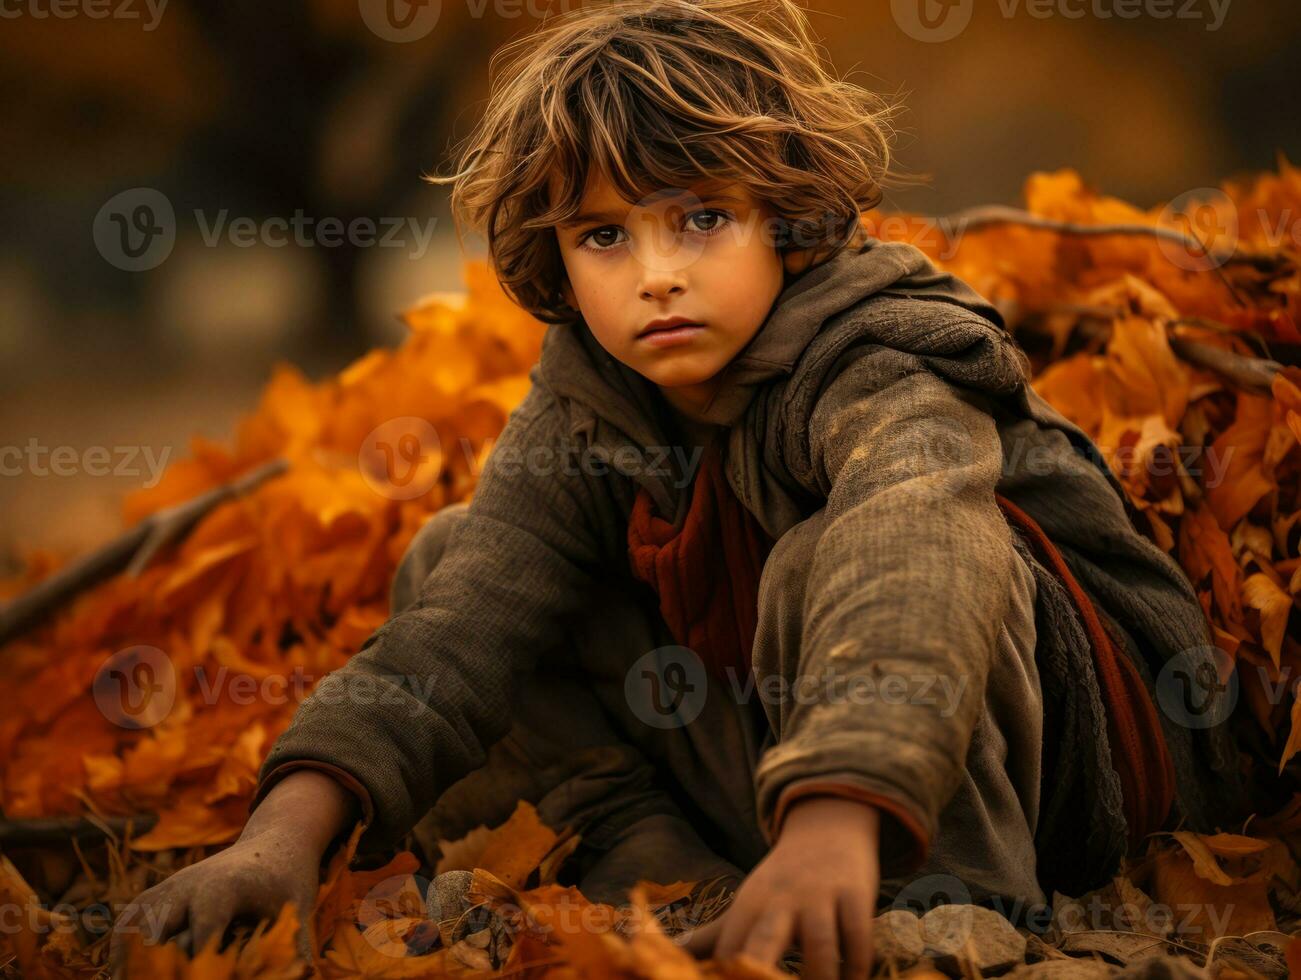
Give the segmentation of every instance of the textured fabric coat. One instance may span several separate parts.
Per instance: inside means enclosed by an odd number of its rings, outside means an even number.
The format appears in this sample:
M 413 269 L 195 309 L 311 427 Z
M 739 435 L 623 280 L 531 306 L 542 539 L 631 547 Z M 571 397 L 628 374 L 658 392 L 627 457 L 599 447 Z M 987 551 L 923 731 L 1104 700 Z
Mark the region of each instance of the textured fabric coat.
M 995 495 L 1012 502 L 1051 538 L 1148 689 L 1170 658 L 1212 642 L 1201 608 L 1176 562 L 1136 531 L 1119 485 L 1090 439 L 1043 400 L 1027 382 L 1027 363 L 992 305 L 908 244 L 868 241 L 803 274 L 785 288 L 751 343 L 725 368 L 724 383 L 704 414 L 727 430 L 724 472 L 735 495 L 774 541 L 820 508 L 827 523 L 809 568 L 806 601 L 781 613 L 801 638 L 801 664 L 806 672 L 946 677 L 966 692 L 952 713 L 920 698 L 848 713 L 842 705 L 783 703 L 769 711 L 777 737 L 754 773 L 757 814 L 770 841 L 788 802 L 810 787 L 887 801 L 882 872 L 915 869 L 960 778 L 1012 585 L 1014 536 Z M 640 487 L 661 514 L 681 517 L 690 497 L 691 459 L 674 450 L 668 411 L 653 384 L 608 355 L 582 323 L 549 328 L 528 396 L 512 414 L 483 470 L 469 509 L 414 606 L 384 623 L 345 667 L 323 678 L 265 760 L 254 805 L 280 776 L 301 764 L 339 771 L 365 802 L 369 845 L 392 843 L 457 779 L 483 764 L 485 748 L 508 731 L 514 685 L 563 641 L 568 617 L 581 615 L 593 582 L 630 574 L 627 528 Z M 1035 838 L 1038 851 L 1069 881 L 1069 858 L 1104 875 L 1127 845 L 1119 776 L 1111 764 L 1098 681 L 1083 650 L 1088 642 L 1061 589 L 1041 577 L 1044 698 L 1048 792 Z M 1212 797 L 1238 792 L 1235 753 L 1224 727 L 1192 731 L 1160 716 L 1178 784 L 1170 821 L 1210 830 Z M 758 674 L 773 657 L 761 630 L 751 654 Z M 387 710 L 372 696 L 377 684 L 391 695 Z

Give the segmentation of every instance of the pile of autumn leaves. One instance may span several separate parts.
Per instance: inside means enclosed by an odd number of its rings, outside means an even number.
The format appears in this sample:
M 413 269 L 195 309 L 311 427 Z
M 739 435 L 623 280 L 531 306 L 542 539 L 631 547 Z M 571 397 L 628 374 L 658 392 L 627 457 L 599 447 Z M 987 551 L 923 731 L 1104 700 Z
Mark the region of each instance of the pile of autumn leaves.
M 282 363 L 229 446 L 198 438 L 158 485 L 126 500 L 127 525 L 282 456 L 288 472 L 210 512 L 180 545 L 135 577 L 119 576 L 83 596 L 52 622 L 0 651 L 13 712 L 0 719 L 0 805 L 8 819 L 83 813 L 105 816 L 158 813 L 155 827 L 110 849 L 110 875 L 52 865 L 41 898 L 122 903 L 157 879 L 157 869 L 182 865 L 235 838 L 244 823 L 260 760 L 293 715 L 297 691 L 342 664 L 387 617 L 389 580 L 410 538 L 431 513 L 472 493 L 477 473 L 509 411 L 525 394 L 544 328 L 506 301 L 483 265 L 468 265 L 466 294 L 433 296 L 404 315 L 411 333 L 399 350 L 375 350 L 333 377 L 315 384 Z M 1155 542 L 1175 555 L 1195 586 L 1220 646 L 1237 666 L 1240 691 L 1281 774 L 1301 743 L 1301 703 L 1292 696 L 1301 653 L 1292 607 L 1301 585 L 1301 370 L 1287 367 L 1249 391 L 1175 354 L 1178 338 L 1252 357 L 1301 342 L 1296 326 L 1301 292 L 1301 171 L 1280 160 L 1279 172 L 1221 186 L 1205 207 L 1139 209 L 1096 193 L 1068 170 L 1028 178 L 1026 210 L 1057 222 L 1175 227 L 1204 241 L 1210 256 L 1140 233 L 1080 235 L 1010 223 L 953 228 L 909 216 L 866 216 L 880 236 L 910 241 L 998 304 L 1019 338 L 1036 337 L 1049 352 L 1034 386 L 1099 443 Z M 646 916 L 598 938 L 517 941 L 506 964 L 487 963 L 463 942 L 437 950 L 414 885 L 417 860 L 407 852 L 375 872 L 348 869 L 356 836 L 328 870 L 313 917 L 321 960 L 330 976 L 421 976 L 438 972 L 565 963 L 622 974 L 661 961 L 686 977 L 723 968 L 695 964 Z M 1236 934 L 1275 928 L 1275 908 L 1293 909 L 1301 876 L 1281 840 L 1301 829 L 1301 793 L 1290 804 L 1228 834 L 1160 839 L 1141 883 L 1161 902 L 1232 905 L 1224 931 Z M 486 900 L 506 898 L 544 919 L 560 894 L 582 901 L 542 873 L 533 891 L 519 889 L 563 845 L 523 806 L 509 824 L 451 848 L 457 867 L 476 868 L 475 887 Z M 175 673 L 175 701 L 152 728 L 126 727 L 92 695 L 105 660 L 144 648 L 162 651 Z M 292 908 L 279 920 L 243 947 L 187 964 L 173 946 L 138 951 L 140 976 L 293 976 Z M 26 976 L 92 976 L 105 944 L 47 927 L 0 934 L 0 964 L 15 959 Z M 31 906 L 37 896 L 7 859 L 0 866 L 0 897 Z M 58 566 L 57 557 L 35 550 L 23 578 L 3 584 L 0 596 L 23 590 Z M 681 894 L 643 888 L 634 906 L 642 913 L 664 907 Z M 234 677 L 254 678 L 258 696 L 239 696 Z

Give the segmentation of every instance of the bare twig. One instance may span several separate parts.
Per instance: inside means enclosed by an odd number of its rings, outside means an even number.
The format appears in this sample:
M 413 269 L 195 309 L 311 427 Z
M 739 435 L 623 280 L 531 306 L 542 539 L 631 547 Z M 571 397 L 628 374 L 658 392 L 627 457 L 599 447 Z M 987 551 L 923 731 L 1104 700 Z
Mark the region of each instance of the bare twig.
M 1249 393 L 1263 395 L 1271 393 L 1273 376 L 1284 366 L 1277 361 L 1247 356 L 1182 337 L 1172 333 L 1168 338 L 1171 347 L 1175 353 L 1188 362 L 1215 372 L 1237 387 Z
M 1268 359 L 1274 359 L 1266 340 L 1256 332 L 1248 330 L 1236 330 L 1228 325 L 1206 317 L 1196 316 L 1182 316 L 1170 321 L 1170 326 L 1185 325 L 1195 326 L 1225 335 L 1233 336 L 1256 343 L 1259 347 L 1264 357 Z
M 158 817 L 153 813 L 120 817 L 111 817 L 93 820 L 85 817 L 61 817 L 18 819 L 0 819 L 0 847 L 11 847 L 64 842 L 71 838 L 102 837 L 125 833 L 129 827 L 134 832 L 147 831 L 156 824 Z
M 1069 234 L 1089 236 L 1128 234 L 1148 235 L 1167 240 L 1186 248 L 1206 253 L 1209 249 L 1204 243 L 1173 228 L 1135 223 L 1085 224 L 1048 218 L 1020 209 L 998 205 L 986 205 L 960 210 L 937 220 L 941 227 L 957 227 L 962 231 L 997 224 L 1014 224 Z M 1222 252 L 1217 258 L 1227 261 L 1249 260 L 1250 256 L 1235 250 Z
M 137 576 L 164 546 L 182 537 L 203 517 L 226 499 L 244 494 L 266 480 L 283 472 L 288 466 L 288 460 L 279 458 L 251 470 L 227 484 L 217 487 L 181 504 L 159 510 L 104 546 L 57 571 L 28 591 L 0 607 L 0 647 L 20 635 L 77 594 L 124 569 L 132 577 Z
M 1235 286 L 1224 275 L 1222 266 L 1233 263 L 1258 263 L 1263 257 L 1239 248 L 1236 244 L 1230 249 L 1213 250 L 1205 243 L 1174 228 L 1134 223 L 1086 224 L 1043 217 L 1021 209 L 998 205 L 986 205 L 961 210 L 935 220 L 941 229 L 956 228 L 961 232 L 992 225 L 1013 224 L 1080 236 L 1123 235 L 1147 235 L 1177 244 L 1193 255 L 1206 255 L 1211 268 L 1239 305 L 1247 305 Z M 953 236 L 945 229 L 944 233 L 951 241 Z
M 1186 362 L 1214 372 L 1235 386 L 1249 393 L 1263 395 L 1271 393 L 1273 376 L 1285 366 L 1271 359 L 1251 357 L 1182 336 L 1169 329 L 1167 333 L 1168 341 L 1173 351 Z M 1089 339 L 1108 336 L 1110 321 L 1123 314 L 1122 310 L 1074 304 L 1066 304 L 1049 309 L 1048 313 L 1072 313 L 1081 317 L 1079 331 Z M 1226 325 L 1204 318 L 1183 317 L 1165 322 L 1168 329 L 1184 323 L 1236 336 L 1240 335 Z

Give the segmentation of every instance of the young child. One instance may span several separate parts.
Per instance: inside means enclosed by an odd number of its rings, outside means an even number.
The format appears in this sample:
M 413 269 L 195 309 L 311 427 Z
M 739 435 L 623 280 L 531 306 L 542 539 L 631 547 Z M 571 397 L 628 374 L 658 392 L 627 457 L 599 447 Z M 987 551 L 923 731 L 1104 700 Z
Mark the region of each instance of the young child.
M 286 899 L 310 909 L 322 853 L 361 816 L 364 847 L 392 846 L 426 814 L 444 838 L 505 820 L 519 799 L 533 800 L 545 822 L 583 835 L 570 872 L 589 899 L 620 902 L 634 882 L 723 879 L 736 891 L 725 913 L 693 940 L 695 951 L 773 961 L 798 944 L 810 975 L 866 977 L 871 961 L 871 920 L 880 901 L 1045 901 L 1046 888 L 1098 883 L 1145 834 L 1178 820 L 1206 826 L 1208 793 L 1229 785 L 1224 732 L 1181 729 L 1152 708 L 1153 676 L 1169 658 L 1211 642 L 1198 602 L 1175 562 L 1135 531 L 1118 485 L 1093 443 L 1029 387 L 1026 362 L 992 305 L 910 245 L 866 236 L 860 214 L 878 205 L 889 165 L 888 106 L 823 68 L 803 12 L 789 0 L 641 0 L 585 8 L 524 39 L 452 181 L 456 210 L 487 235 L 492 265 L 511 296 L 550 325 L 528 395 L 507 421 L 468 504 L 445 508 L 414 539 L 394 582 L 392 616 L 345 666 L 320 682 L 266 759 L 249 823 L 236 845 L 165 880 L 139 902 L 170 902 L 165 934 L 188 925 L 196 948 L 240 911 L 273 915 Z

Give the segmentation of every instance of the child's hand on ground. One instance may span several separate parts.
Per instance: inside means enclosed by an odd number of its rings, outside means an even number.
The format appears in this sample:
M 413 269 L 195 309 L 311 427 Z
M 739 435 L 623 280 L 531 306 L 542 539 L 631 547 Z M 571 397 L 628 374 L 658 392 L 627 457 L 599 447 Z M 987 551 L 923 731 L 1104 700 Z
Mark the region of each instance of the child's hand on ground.
M 109 967 L 115 979 L 124 976 L 127 933 L 140 932 L 147 943 L 156 943 L 188 933 L 192 953 L 199 953 L 214 934 L 220 937 L 236 916 L 256 916 L 274 920 L 287 901 L 296 904 L 300 925 L 297 937 L 298 954 L 309 964 L 313 964 L 310 915 L 317 897 L 322 856 L 337 831 L 355 817 L 356 805 L 348 791 L 330 776 L 307 769 L 290 774 L 271 790 L 252 815 L 238 840 L 231 846 L 177 872 L 137 896 L 118 916 L 110 941 Z
M 879 812 L 868 804 L 833 796 L 811 796 L 792 804 L 775 845 L 739 886 L 729 906 L 718 918 L 693 932 L 685 947 L 695 955 L 722 958 L 745 953 L 773 966 L 794 941 L 802 949 L 805 980 L 866 980 L 872 963 L 871 929 L 879 887 Z
M 202 949 L 214 934 L 220 936 L 236 916 L 256 916 L 274 919 L 287 901 L 295 902 L 301 923 L 313 907 L 318 887 L 320 854 L 304 848 L 298 839 L 264 836 L 237 842 L 230 847 L 181 870 L 141 894 L 120 914 L 110 941 L 110 967 L 115 978 L 123 974 L 127 931 L 140 931 L 146 943 L 157 943 L 176 936 L 186 926 L 193 954 Z M 298 954 L 311 963 L 309 922 L 298 934 Z

